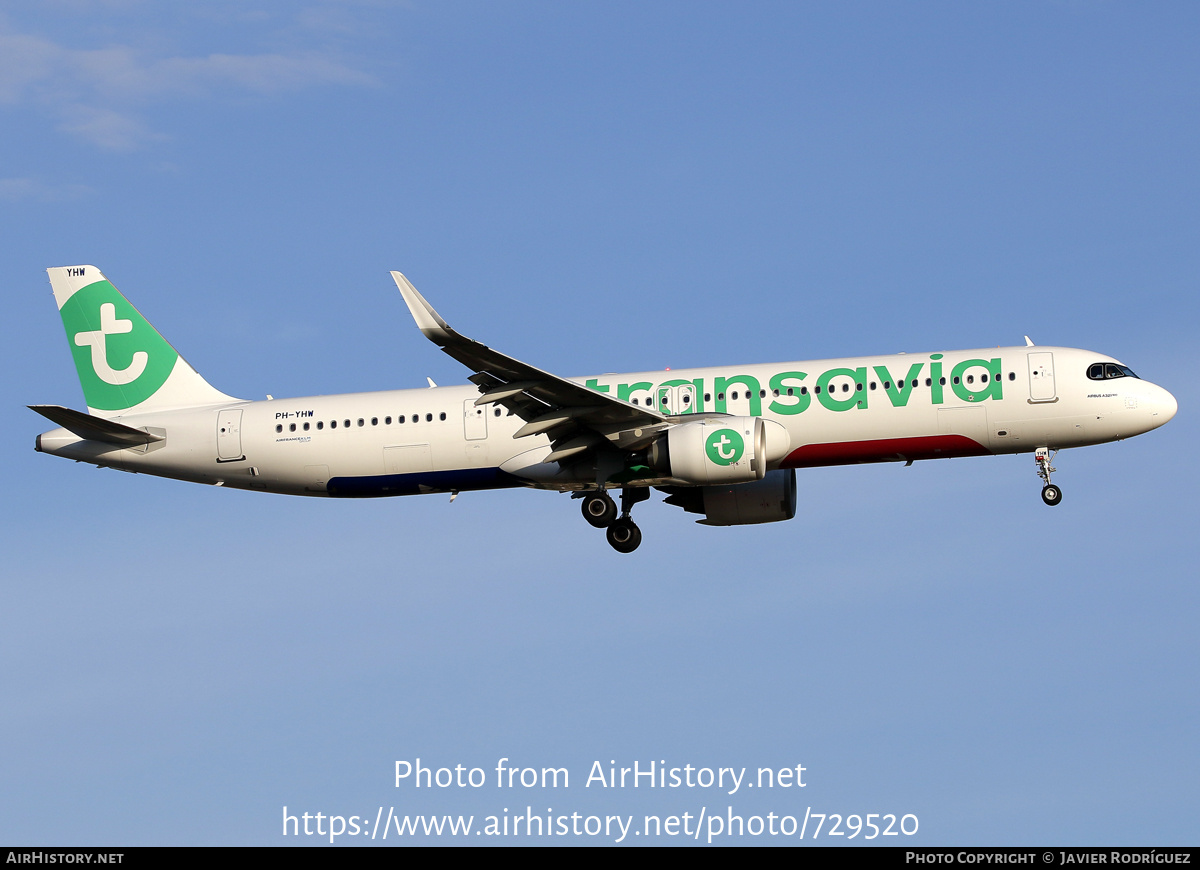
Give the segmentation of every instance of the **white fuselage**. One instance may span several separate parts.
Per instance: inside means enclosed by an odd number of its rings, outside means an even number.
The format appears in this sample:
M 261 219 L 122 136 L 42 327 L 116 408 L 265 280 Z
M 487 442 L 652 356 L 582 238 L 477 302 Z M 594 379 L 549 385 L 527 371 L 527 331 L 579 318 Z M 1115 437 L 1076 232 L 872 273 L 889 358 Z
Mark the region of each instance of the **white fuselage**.
M 1176 401 L 1165 389 L 1136 377 L 1088 378 L 1089 366 L 1116 361 L 1104 354 L 1059 347 L 1009 347 L 991 349 L 605 375 L 575 381 L 628 402 L 669 414 L 713 413 L 762 417 L 783 427 L 791 444 L 772 467 L 784 468 L 1026 452 L 1103 443 L 1147 432 L 1174 416 Z M 542 464 L 551 447 L 546 435 L 512 437 L 525 422 L 494 404 L 474 405 L 480 391 L 469 385 L 224 404 L 120 416 L 119 423 L 166 436 L 155 444 L 126 448 L 85 440 L 62 428 L 39 436 L 38 450 L 99 465 L 204 483 L 298 495 L 329 496 L 380 496 L 524 486 L 569 490 L 596 484 L 593 466 Z M 640 484 L 671 483 L 650 478 Z

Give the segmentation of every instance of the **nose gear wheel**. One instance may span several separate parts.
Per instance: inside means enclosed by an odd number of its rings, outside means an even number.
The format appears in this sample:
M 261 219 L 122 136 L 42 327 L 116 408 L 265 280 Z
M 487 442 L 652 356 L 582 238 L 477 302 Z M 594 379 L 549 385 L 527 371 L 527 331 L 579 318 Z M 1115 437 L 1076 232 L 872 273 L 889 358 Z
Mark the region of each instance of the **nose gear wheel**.
M 1050 506 L 1054 506 L 1060 503 L 1062 498 L 1061 490 L 1056 485 L 1047 485 L 1043 487 L 1041 495 L 1044 503 Z

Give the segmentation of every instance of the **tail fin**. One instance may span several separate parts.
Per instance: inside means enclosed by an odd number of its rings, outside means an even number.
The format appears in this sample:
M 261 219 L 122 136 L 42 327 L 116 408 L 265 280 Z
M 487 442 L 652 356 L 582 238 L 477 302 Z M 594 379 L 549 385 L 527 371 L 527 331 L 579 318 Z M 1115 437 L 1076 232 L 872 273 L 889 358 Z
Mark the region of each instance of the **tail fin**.
M 47 270 L 90 413 L 103 417 L 114 417 L 129 413 L 239 401 L 211 387 L 94 266 L 55 267 Z

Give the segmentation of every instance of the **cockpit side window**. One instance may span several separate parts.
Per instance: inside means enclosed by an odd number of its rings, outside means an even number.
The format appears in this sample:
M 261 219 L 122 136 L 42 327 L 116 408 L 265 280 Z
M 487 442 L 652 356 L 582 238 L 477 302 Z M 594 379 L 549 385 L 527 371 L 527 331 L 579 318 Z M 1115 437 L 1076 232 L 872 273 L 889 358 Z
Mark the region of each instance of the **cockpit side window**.
M 1087 371 L 1087 378 L 1095 380 L 1111 379 L 1125 377 L 1138 377 L 1132 370 L 1125 366 L 1113 363 L 1097 363 L 1090 365 Z

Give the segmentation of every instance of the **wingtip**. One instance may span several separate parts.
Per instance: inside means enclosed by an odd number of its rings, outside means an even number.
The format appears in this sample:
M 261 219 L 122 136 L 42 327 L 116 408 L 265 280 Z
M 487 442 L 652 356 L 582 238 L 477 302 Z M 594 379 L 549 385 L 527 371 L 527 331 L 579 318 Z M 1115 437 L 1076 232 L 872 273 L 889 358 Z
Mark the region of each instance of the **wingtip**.
M 391 274 L 418 327 L 426 336 L 443 335 L 451 329 L 446 322 L 401 272 L 393 270 Z

